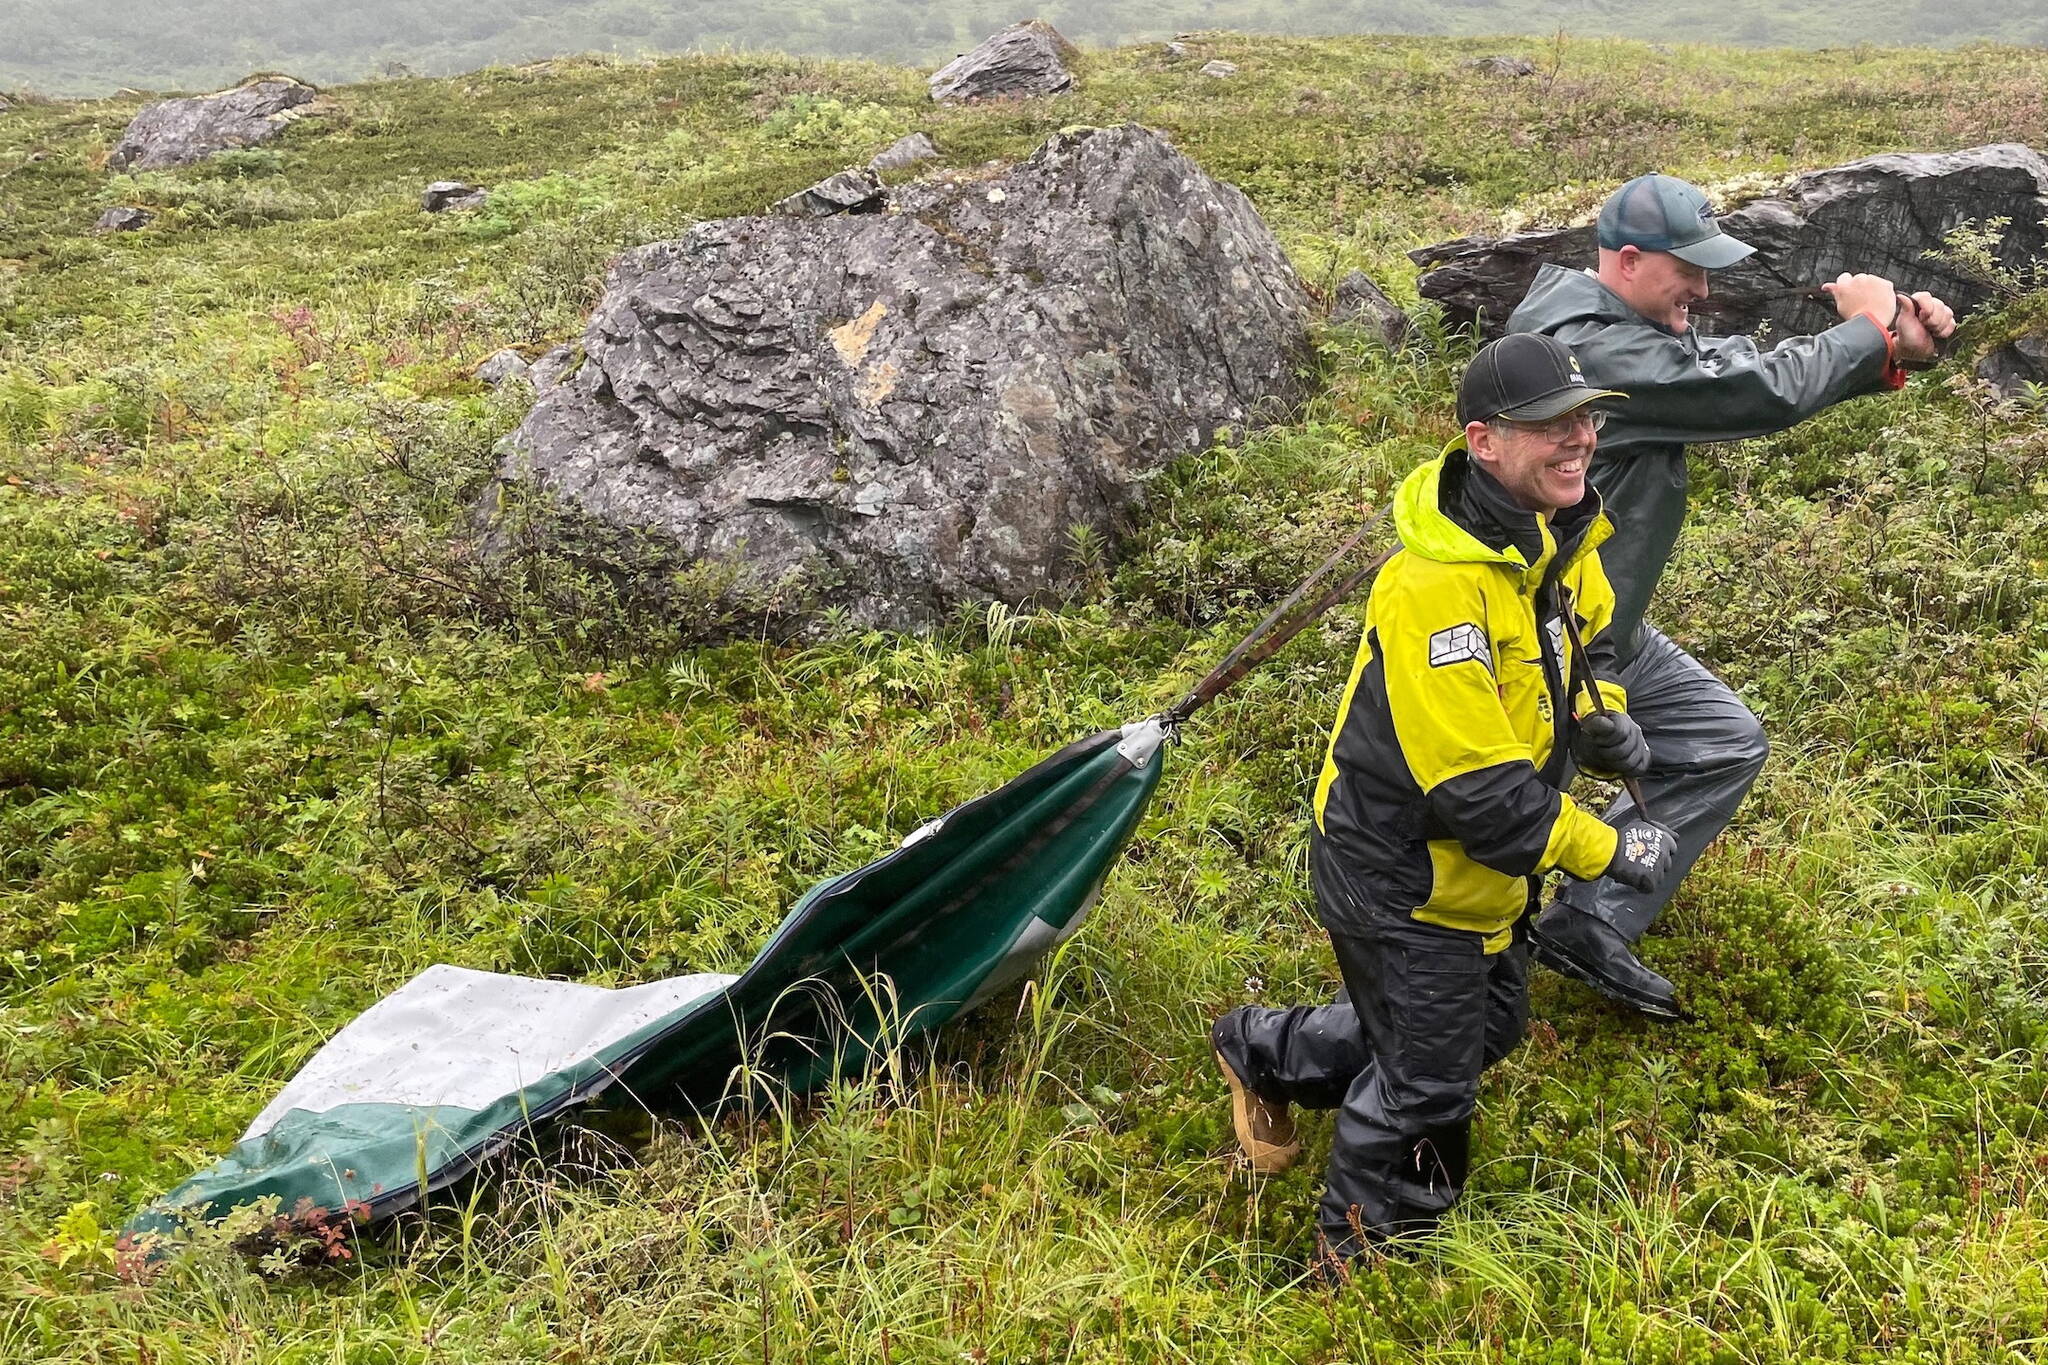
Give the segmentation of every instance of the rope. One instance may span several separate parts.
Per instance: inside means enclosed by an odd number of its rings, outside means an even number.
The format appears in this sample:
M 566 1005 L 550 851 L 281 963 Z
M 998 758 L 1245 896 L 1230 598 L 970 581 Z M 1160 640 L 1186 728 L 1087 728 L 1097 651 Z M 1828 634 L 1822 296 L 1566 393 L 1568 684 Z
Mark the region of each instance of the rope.
M 1214 669 L 1162 715 L 1162 721 L 1171 731 L 1287 644 L 1306 627 L 1352 593 L 1367 578 L 1384 565 L 1400 549 L 1398 542 L 1324 592 L 1302 612 L 1290 618 L 1289 613 L 1303 600 L 1311 589 L 1350 555 L 1391 513 L 1391 506 L 1353 533 L 1240 641 Z

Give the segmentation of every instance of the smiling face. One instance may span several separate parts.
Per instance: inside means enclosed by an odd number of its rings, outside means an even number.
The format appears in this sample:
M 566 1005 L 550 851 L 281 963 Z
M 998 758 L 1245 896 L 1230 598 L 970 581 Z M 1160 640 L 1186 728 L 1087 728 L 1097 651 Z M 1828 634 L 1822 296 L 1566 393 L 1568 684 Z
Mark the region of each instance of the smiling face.
M 1467 449 L 1518 506 L 1547 518 L 1562 510 L 1576 505 L 1586 496 L 1586 476 L 1597 442 L 1590 408 L 1583 408 L 1544 426 L 1558 429 L 1555 435 L 1542 428 L 1499 420 L 1493 423 L 1473 422 L 1466 427 Z
M 1598 279 L 1639 314 L 1678 333 L 1688 329 L 1690 305 L 1709 296 L 1708 271 L 1667 252 L 1646 251 L 1634 246 L 1624 246 L 1616 250 L 1600 249 Z

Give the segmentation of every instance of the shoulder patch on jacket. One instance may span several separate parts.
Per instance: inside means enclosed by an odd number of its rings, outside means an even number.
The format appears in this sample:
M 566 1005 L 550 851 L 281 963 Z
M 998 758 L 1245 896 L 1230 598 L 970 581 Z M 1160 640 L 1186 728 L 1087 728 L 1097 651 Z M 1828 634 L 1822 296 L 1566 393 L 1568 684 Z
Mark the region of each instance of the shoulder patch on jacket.
M 1447 667 L 1461 662 L 1474 661 L 1481 663 L 1489 672 L 1493 671 L 1492 655 L 1486 636 L 1477 625 L 1461 624 L 1433 633 L 1429 640 L 1429 660 L 1431 667 Z

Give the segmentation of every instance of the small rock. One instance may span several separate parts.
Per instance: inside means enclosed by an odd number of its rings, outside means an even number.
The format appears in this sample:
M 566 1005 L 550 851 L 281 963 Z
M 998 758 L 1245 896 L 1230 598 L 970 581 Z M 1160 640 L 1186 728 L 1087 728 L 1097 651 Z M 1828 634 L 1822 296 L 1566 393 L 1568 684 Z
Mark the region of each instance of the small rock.
M 1177 41 L 1170 41 L 1163 44 L 1163 55 L 1171 59 L 1179 59 L 1184 58 L 1189 54 L 1185 43 Z
M 1977 376 L 1989 381 L 2003 398 L 2020 398 L 2028 384 L 2048 385 L 2048 334 L 2035 334 L 2021 337 L 1987 354 L 1975 367 Z
M 1526 78 L 1536 75 L 1536 67 L 1532 62 L 1524 58 L 1501 55 L 1493 55 L 1464 62 L 1466 68 L 1491 76 L 1510 78 Z
M 1348 273 L 1338 286 L 1331 313 L 1332 321 L 1360 324 L 1375 334 L 1388 347 L 1398 346 L 1407 336 L 1411 323 L 1406 313 L 1396 304 L 1362 271 L 1355 270 Z
M 876 172 L 902 170 L 924 160 L 938 158 L 942 153 L 929 135 L 918 131 L 899 139 L 874 157 L 868 164 L 869 169 Z
M 1209 61 L 1200 70 L 1200 74 L 1213 78 L 1226 78 L 1236 75 L 1239 68 L 1233 63 L 1219 59 Z
M 248 146 L 270 139 L 305 112 L 318 95 L 313 87 L 289 77 L 266 77 L 223 92 L 150 104 L 137 114 L 107 158 L 108 169 L 118 171 L 160 169 L 191 164 L 228 149 Z
M 801 217 L 827 217 L 842 213 L 878 213 L 886 204 L 886 191 L 877 174 L 871 169 L 857 168 L 840 172 L 772 205 L 770 211 L 776 214 Z
M 476 367 L 474 374 L 477 379 L 495 388 L 517 381 L 530 382 L 530 364 L 513 348 L 504 348 L 489 356 Z
M 421 205 L 423 210 L 430 213 L 458 210 L 474 210 L 482 207 L 488 199 L 488 190 L 459 181 L 439 181 L 428 185 L 422 194 Z
M 139 230 L 152 221 L 155 215 L 151 211 L 135 207 L 114 207 L 106 210 L 95 223 L 93 230 L 98 233 L 126 232 Z
M 4 97 L 0 97 L 0 113 L 8 112 L 12 109 L 13 105 L 11 101 Z
M 942 102 L 968 102 L 995 99 L 1042 97 L 1062 93 L 1075 84 L 1066 63 L 1078 56 L 1078 51 L 1049 24 L 1034 18 L 1001 31 L 937 71 L 928 81 L 931 98 Z

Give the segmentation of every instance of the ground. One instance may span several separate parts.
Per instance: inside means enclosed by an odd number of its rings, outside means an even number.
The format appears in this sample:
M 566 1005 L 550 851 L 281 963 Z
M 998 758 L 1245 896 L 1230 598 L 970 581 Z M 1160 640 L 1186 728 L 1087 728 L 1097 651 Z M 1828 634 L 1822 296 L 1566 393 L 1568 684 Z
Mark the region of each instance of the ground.
M 648 612 L 547 556 L 491 564 L 465 551 L 466 511 L 520 405 L 469 378 L 483 355 L 571 338 L 609 250 L 765 204 L 920 128 L 959 166 L 1024 153 L 1060 126 L 1141 119 L 1251 195 L 1314 286 L 1361 266 L 1413 303 L 1406 248 L 1586 197 L 1652 166 L 1713 184 L 1876 152 L 2048 139 L 2048 52 L 1992 49 L 1794 54 L 1568 41 L 1535 46 L 1539 77 L 1486 80 L 1459 65 L 1498 43 L 1200 39 L 1241 74 L 1213 81 L 1144 48 L 1089 55 L 1078 94 L 1042 105 L 935 110 L 913 71 L 757 57 L 544 65 L 345 87 L 275 144 L 182 172 L 116 178 L 101 163 L 137 101 L 23 105 L 0 116 L 0 1266 L 0 1358 L 99 1361 L 2022 1361 L 2048 1344 L 2048 1147 L 2040 1050 L 2048 1029 L 2042 691 L 2048 672 L 2048 434 L 2038 402 L 1999 403 L 1950 371 L 1694 465 L 1700 506 L 1656 611 L 1662 625 L 1742 688 L 1775 740 L 1760 790 L 1646 947 L 1697 1010 L 1692 1023 L 1649 1025 L 1554 977 L 1538 976 L 1532 1040 L 1486 1084 L 1472 1192 L 1428 1253 L 1327 1292 L 1300 1284 L 1327 1125 L 1311 1121 L 1303 1165 L 1266 1181 L 1236 1165 L 1205 1027 L 1230 1005 L 1320 998 L 1335 974 L 1309 910 L 1303 855 L 1308 790 L 1357 628 L 1339 613 L 1210 709 L 1171 754 L 1159 801 L 1086 932 L 1028 990 L 866 1084 L 703 1129 L 623 1115 L 391 1232 L 350 1242 L 303 1235 L 259 1262 L 204 1236 L 138 1283 L 110 1232 L 139 1204 L 216 1155 L 325 1036 L 431 962 L 614 983 L 742 965 L 796 894 L 1069 739 L 1169 701 L 1450 432 L 1450 378 L 1469 345 L 1428 324 L 1393 354 L 1342 327 L 1322 333 L 1316 399 L 1292 422 L 1184 460 L 1118 558 L 1084 538 L 1072 601 L 964 612 L 923 638 L 837 631 L 809 644 L 700 643 L 702 617 Z M 417 192 L 441 177 L 497 186 L 481 215 L 422 215 Z M 160 211 L 143 233 L 91 236 L 100 209 L 127 202 Z

